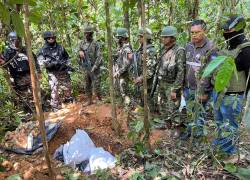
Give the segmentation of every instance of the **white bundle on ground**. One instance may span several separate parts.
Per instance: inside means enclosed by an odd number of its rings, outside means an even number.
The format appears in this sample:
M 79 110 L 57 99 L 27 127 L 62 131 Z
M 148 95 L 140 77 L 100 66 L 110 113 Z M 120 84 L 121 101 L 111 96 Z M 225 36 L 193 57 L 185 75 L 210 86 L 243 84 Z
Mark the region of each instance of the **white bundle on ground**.
M 73 168 L 85 161 L 89 162 L 85 169 L 84 168 L 84 172 L 88 172 L 95 173 L 93 172 L 99 169 L 113 168 L 115 165 L 115 158 L 113 155 L 106 151 L 102 148 L 96 148 L 96 147 L 93 142 L 85 131 L 80 129 L 77 129 L 75 134 L 74 135 L 70 140 L 70 141 L 63 145 L 63 149 L 59 147 L 56 151 L 57 153 L 62 150 L 64 164 L 69 165 Z

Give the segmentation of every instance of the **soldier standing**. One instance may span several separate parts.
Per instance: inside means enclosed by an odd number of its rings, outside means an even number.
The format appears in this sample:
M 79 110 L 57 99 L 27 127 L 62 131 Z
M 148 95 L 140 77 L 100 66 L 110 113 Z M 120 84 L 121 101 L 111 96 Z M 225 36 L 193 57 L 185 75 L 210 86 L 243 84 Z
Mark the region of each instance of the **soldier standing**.
M 118 40 L 118 47 L 119 45 L 118 54 L 118 58 L 116 61 L 117 68 L 114 73 L 114 78 L 118 79 L 119 89 L 120 95 L 122 96 L 125 106 L 129 106 L 131 102 L 131 100 L 129 96 L 129 89 L 128 87 L 130 79 L 129 74 L 129 70 L 133 56 L 132 50 L 131 46 L 128 41 L 128 30 L 125 28 L 118 28 L 116 32 L 116 37 Z
M 243 101 L 245 97 L 244 95 L 248 90 L 250 85 L 249 81 L 250 63 L 250 42 L 246 38 L 244 31 L 246 24 L 245 19 L 241 16 L 230 16 L 226 22 L 223 26 L 223 34 L 225 39 L 227 43 L 227 49 L 217 53 L 220 55 L 234 57 L 237 70 L 237 76 L 233 74 L 229 84 L 225 92 L 216 93 L 215 91 L 213 97 L 215 106 L 214 111 L 218 131 L 217 136 L 213 143 L 219 150 L 228 155 L 231 155 L 237 153 L 237 146 L 239 139 L 239 119 L 244 106 Z
M 49 31 L 45 31 L 43 35 L 45 42 L 44 46 L 41 48 L 38 54 L 38 60 L 40 65 L 45 67 L 48 74 L 49 81 L 49 85 L 51 90 L 51 101 L 50 103 L 53 110 L 53 111 L 57 111 L 60 107 L 61 103 L 66 103 L 74 101 L 72 96 L 71 89 L 71 83 L 69 71 L 71 70 L 69 56 L 64 47 L 57 43 L 56 40 L 56 36 L 53 32 Z
M 161 39 L 163 46 L 164 44 L 164 49 L 157 67 L 158 87 L 159 94 L 160 98 L 160 116 L 165 120 L 172 120 L 167 122 L 169 124 L 175 123 L 176 125 L 180 124 L 179 108 L 181 99 L 181 91 L 183 87 L 184 77 L 185 50 L 185 49 L 176 44 L 177 30 L 174 26 L 166 26 L 161 33 Z
M 18 38 L 16 32 L 10 32 L 8 36 L 9 45 L 8 46 L 5 50 L 2 58 L 3 58 L 2 64 L 6 63 L 7 66 L 12 80 L 13 89 L 16 91 L 17 95 L 22 103 L 25 111 L 30 113 L 34 112 L 33 93 L 32 95 L 31 81 L 29 64 L 27 55 L 27 51 L 24 46 L 23 48 L 21 45 L 20 38 Z M 36 56 L 33 54 L 38 75 L 40 78 L 40 71 L 39 66 L 37 62 Z
M 146 32 L 145 34 L 147 43 L 146 50 L 146 54 L 147 60 L 146 58 L 147 64 L 147 77 L 148 97 L 148 103 L 150 112 L 154 112 L 155 104 L 154 99 L 149 96 L 150 93 L 152 89 L 153 79 L 156 67 L 156 60 L 157 56 L 156 49 L 152 43 L 152 32 L 150 29 L 146 28 Z M 140 46 L 138 50 L 133 54 L 133 66 L 134 82 L 137 90 L 138 89 L 140 90 L 135 92 L 137 93 L 135 94 L 139 94 L 140 100 L 140 102 L 143 102 L 143 85 L 142 87 L 143 81 L 143 57 L 142 59 L 143 53 L 143 29 L 139 29 L 138 35 L 139 39 Z
M 80 44 L 79 49 L 79 58 L 80 56 L 79 64 L 84 70 L 86 72 L 85 77 L 85 91 L 87 95 L 88 100 L 86 104 L 83 105 L 88 105 L 92 104 L 92 92 L 94 91 L 95 94 L 99 101 L 101 101 L 102 100 L 101 95 L 101 75 L 100 66 L 102 65 L 103 59 L 101 50 L 100 45 L 98 42 L 93 39 L 94 30 L 94 26 L 88 25 L 84 28 L 84 32 L 85 38 Z

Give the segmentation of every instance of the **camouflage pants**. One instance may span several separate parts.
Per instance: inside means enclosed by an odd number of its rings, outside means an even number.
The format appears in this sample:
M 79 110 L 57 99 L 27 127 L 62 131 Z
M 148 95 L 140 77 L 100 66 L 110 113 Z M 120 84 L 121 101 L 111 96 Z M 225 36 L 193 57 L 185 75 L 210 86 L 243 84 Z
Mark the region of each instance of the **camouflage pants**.
M 49 80 L 49 84 L 51 91 L 51 107 L 57 109 L 58 109 L 62 102 L 68 102 L 72 100 L 72 93 L 70 75 L 66 72 L 54 72 L 52 73 L 48 73 Z
M 159 88 L 159 92 L 160 100 L 159 109 L 161 118 L 165 120 L 169 120 L 173 123 L 177 125 L 181 124 L 181 122 L 179 108 L 181 100 L 181 93 L 179 92 L 177 92 L 177 98 L 174 102 L 171 98 L 171 89 L 172 85 L 171 83 L 161 82 L 160 81 Z
M 152 113 L 156 111 L 156 102 L 157 102 L 155 97 L 150 97 L 151 90 L 152 84 L 152 83 L 147 82 L 147 93 L 148 97 L 147 99 L 148 103 L 148 107 L 151 113 Z M 140 106 L 144 106 L 144 97 L 143 84 L 138 88 L 140 89 L 139 96 L 140 100 L 139 101 L 141 102 L 138 102 L 142 105 Z M 138 97 L 137 93 L 136 95 L 135 93 L 135 97 Z
M 101 96 L 101 78 L 100 73 L 94 73 L 94 75 L 93 80 L 90 75 L 86 73 L 85 78 L 85 91 L 87 96 L 90 97 L 92 96 L 92 92 L 94 92 L 96 96 Z
M 131 102 L 131 100 L 129 92 L 129 81 L 130 81 L 128 76 L 123 76 L 118 79 L 119 90 L 119 94 L 122 98 L 125 105 L 125 106 L 129 106 Z
M 27 75 L 20 76 L 17 78 L 15 78 L 14 90 L 16 91 L 18 97 L 18 101 L 20 101 L 22 105 L 25 112 L 32 113 L 36 110 L 35 109 L 33 98 L 33 94 L 31 86 L 31 81 L 30 74 L 25 74 Z

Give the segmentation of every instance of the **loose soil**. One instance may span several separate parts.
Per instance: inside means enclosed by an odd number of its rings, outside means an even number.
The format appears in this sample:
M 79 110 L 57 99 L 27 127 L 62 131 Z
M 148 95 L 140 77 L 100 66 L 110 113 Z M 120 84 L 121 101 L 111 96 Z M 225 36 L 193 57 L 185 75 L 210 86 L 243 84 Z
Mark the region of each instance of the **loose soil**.
M 83 107 L 84 97 L 79 100 L 83 103 L 75 103 L 67 105 L 57 112 L 55 113 L 45 113 L 45 119 L 54 122 L 62 121 L 62 124 L 58 131 L 52 140 L 48 143 L 49 147 L 49 152 L 52 157 L 56 149 L 61 145 L 67 143 L 74 134 L 77 129 L 82 129 L 86 131 L 97 147 L 102 147 L 114 155 L 119 154 L 123 150 L 131 145 L 131 143 L 127 138 L 128 129 L 127 126 L 127 116 L 123 109 L 119 107 L 117 109 L 117 115 L 118 121 L 122 123 L 121 126 L 123 137 L 117 136 L 112 126 L 111 105 L 107 103 L 96 104 L 96 103 L 89 106 Z M 41 151 L 31 156 L 2 153 L 8 159 L 1 164 L 8 171 L 0 174 L 0 179 L 5 179 L 11 175 L 18 174 L 25 179 L 30 179 L 43 180 L 48 178 L 48 171 L 43 154 Z M 21 133 L 19 129 L 17 132 L 9 132 L 6 141 L 15 139 L 15 145 L 22 147 L 26 147 L 27 141 L 28 130 L 23 130 Z M 58 161 L 52 160 L 55 173 L 61 175 L 60 168 L 56 168 L 61 165 Z M 59 180 L 62 176 L 58 176 Z

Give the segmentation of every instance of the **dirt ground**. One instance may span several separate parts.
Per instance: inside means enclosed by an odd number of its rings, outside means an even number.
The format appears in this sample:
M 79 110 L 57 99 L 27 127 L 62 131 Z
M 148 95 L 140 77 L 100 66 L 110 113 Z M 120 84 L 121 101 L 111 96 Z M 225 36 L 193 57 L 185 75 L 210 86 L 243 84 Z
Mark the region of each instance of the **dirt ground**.
M 80 102 L 85 102 L 84 96 L 75 103 L 67 105 L 59 111 L 55 113 L 45 113 L 45 119 L 54 122 L 62 121 L 62 124 L 53 139 L 48 143 L 49 147 L 49 152 L 52 157 L 56 149 L 61 145 L 67 143 L 74 134 L 77 129 L 82 129 L 86 131 L 97 147 L 102 147 L 114 155 L 118 155 L 133 144 L 127 139 L 128 130 L 128 116 L 120 106 L 117 110 L 118 120 L 121 124 L 123 137 L 118 137 L 112 128 L 111 117 L 111 105 L 107 103 L 95 104 L 83 108 Z M 151 131 L 150 139 L 150 143 L 152 147 L 160 145 L 163 151 L 171 154 L 169 155 L 154 157 L 152 163 L 156 162 L 163 163 L 167 168 L 163 169 L 165 173 L 168 172 L 176 177 L 180 174 L 185 175 L 185 177 L 191 177 L 189 173 L 192 169 L 189 165 L 193 162 L 197 161 L 198 167 L 197 179 L 238 179 L 222 170 L 224 169 L 215 170 L 213 167 L 212 161 L 200 151 L 193 147 L 193 151 L 189 152 L 187 148 L 189 145 L 181 144 L 175 137 L 175 131 L 155 129 Z M 4 167 L 5 171 L 0 174 L 0 180 L 5 179 L 12 175 L 19 174 L 24 180 L 44 180 L 49 178 L 48 173 L 48 169 L 42 152 L 40 151 L 31 156 L 25 155 L 9 154 L 2 152 L 0 155 L 6 158 L 2 163 L 0 167 Z M 114 175 L 120 179 L 124 180 L 129 178 L 134 172 L 143 172 L 142 164 L 137 162 L 138 166 L 126 168 L 123 168 L 118 166 L 112 170 Z M 19 131 L 10 133 L 8 138 L 13 141 L 20 147 L 26 147 L 27 143 L 27 133 L 24 129 Z M 64 171 L 62 163 L 52 159 L 52 166 L 57 179 L 63 179 Z M 242 142 L 246 149 L 250 151 L 250 133 L 246 134 L 243 134 Z M 246 167 L 250 164 L 244 161 L 241 166 Z M 172 152 L 175 156 L 171 156 Z M 130 161 L 128 158 L 126 163 Z
M 128 147 L 132 143 L 128 140 L 126 135 L 128 131 L 126 119 L 127 119 L 126 113 L 122 109 L 118 107 L 117 112 L 117 117 L 119 122 L 122 122 L 122 130 L 124 137 L 118 137 L 115 132 L 112 128 L 111 117 L 111 104 L 94 104 L 86 107 L 82 107 L 81 103 L 75 103 L 67 105 L 62 109 L 55 113 L 45 113 L 45 119 L 46 119 L 52 122 L 62 121 L 62 124 L 58 131 L 54 137 L 49 143 L 49 152 L 52 157 L 56 149 L 61 145 L 67 143 L 74 134 L 76 129 L 82 129 L 86 131 L 97 147 L 102 147 L 114 155 L 118 154 L 124 149 Z M 30 179 L 43 180 L 48 178 L 48 170 L 42 153 L 39 152 L 31 156 L 12 154 L 8 154 L 4 153 L 3 155 L 7 157 L 7 160 L 2 164 L 7 171 L 8 172 L 0 173 L 0 179 L 5 179 L 11 175 L 18 174 L 25 179 Z M 26 147 L 27 137 L 24 132 L 19 132 L 14 134 L 10 137 L 18 141 L 16 144 L 20 145 L 20 147 Z M 53 160 L 53 167 L 58 167 L 60 163 Z M 60 171 L 59 168 L 54 168 L 56 174 L 60 175 Z M 58 179 L 62 178 L 58 175 Z

